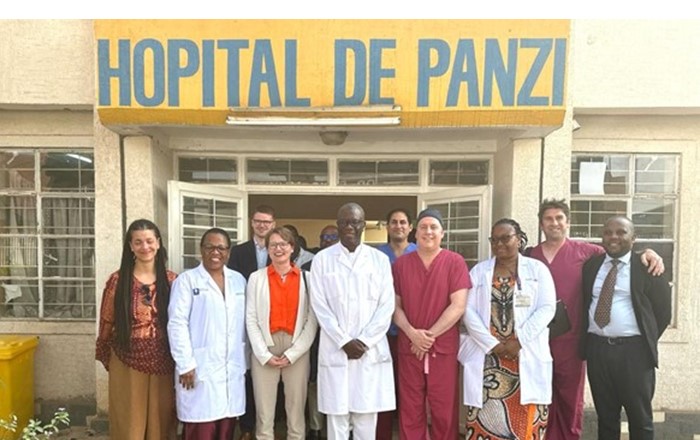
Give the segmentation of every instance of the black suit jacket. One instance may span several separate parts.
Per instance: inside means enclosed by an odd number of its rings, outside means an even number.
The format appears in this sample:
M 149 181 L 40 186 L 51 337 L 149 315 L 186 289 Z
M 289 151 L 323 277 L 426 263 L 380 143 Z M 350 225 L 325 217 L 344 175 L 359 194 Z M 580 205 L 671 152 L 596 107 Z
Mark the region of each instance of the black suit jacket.
M 249 276 L 258 269 L 255 245 L 254 240 L 250 240 L 235 246 L 231 250 L 227 266 L 232 269 L 240 273 L 248 280 Z M 270 264 L 269 256 L 266 265 Z
M 654 277 L 647 272 L 647 268 L 643 266 L 637 255 L 633 253 L 630 259 L 630 288 L 633 307 L 635 315 L 641 334 L 645 340 L 649 355 L 658 368 L 658 355 L 657 344 L 658 340 L 670 322 L 672 314 L 671 299 L 671 289 L 665 276 Z M 605 259 L 605 254 L 589 258 L 582 268 L 583 288 L 583 296 L 582 321 L 583 329 L 580 347 L 582 358 L 585 358 L 585 344 L 589 320 L 589 311 L 592 301 L 593 287 L 597 274 Z

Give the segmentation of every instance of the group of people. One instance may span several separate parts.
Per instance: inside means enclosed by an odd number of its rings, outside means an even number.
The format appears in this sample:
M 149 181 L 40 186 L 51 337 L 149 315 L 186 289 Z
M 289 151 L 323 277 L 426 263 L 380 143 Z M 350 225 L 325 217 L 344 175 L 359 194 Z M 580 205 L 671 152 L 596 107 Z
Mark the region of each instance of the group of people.
M 446 225 L 440 212 L 431 208 L 420 212 L 414 224 L 407 209 L 394 209 L 387 216 L 388 242 L 377 249 L 362 242 L 366 214 L 361 206 L 351 202 L 339 208 L 336 223 L 322 229 L 318 253 L 303 252 L 296 229 L 277 225 L 272 207 L 256 207 L 251 219 L 254 238 L 233 248 L 225 230 L 214 228 L 205 231 L 200 241 L 201 265 L 177 275 L 166 270 L 167 255 L 157 226 L 148 220 L 135 220 L 127 230 L 120 269 L 108 279 L 103 296 L 96 356 L 109 372 L 110 432 L 114 439 L 173 439 L 179 419 L 184 440 L 231 440 L 238 420 L 243 439 L 273 440 L 279 389 L 283 389 L 288 439 L 320 438 L 323 423 L 318 413 L 326 414 L 327 439 L 391 439 L 397 413 L 400 439 L 457 439 L 459 435 L 459 364 L 463 369 L 462 401 L 466 408 L 466 439 L 545 439 L 580 439 L 586 366 L 598 419 L 599 439 L 619 439 L 621 407 L 627 412 L 631 439 L 653 439 L 651 404 L 658 362 L 657 341 L 671 320 L 671 297 L 662 259 L 651 249 L 633 253 L 634 223 L 624 216 L 613 216 L 604 223 L 601 246 L 567 239 L 570 213 L 564 200 L 544 200 L 538 213 L 545 240 L 535 247 L 527 247 L 528 237 L 514 219 L 499 219 L 490 231 L 492 257 L 469 270 L 462 255 L 441 247 Z M 308 399 L 308 433 L 305 413 Z

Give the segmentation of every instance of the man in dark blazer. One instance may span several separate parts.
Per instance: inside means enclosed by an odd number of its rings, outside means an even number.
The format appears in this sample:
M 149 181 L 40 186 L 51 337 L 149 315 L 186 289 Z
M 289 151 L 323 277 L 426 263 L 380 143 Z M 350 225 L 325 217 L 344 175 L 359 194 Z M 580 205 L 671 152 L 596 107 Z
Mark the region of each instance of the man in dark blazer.
M 251 215 L 251 226 L 253 230 L 253 238 L 232 248 L 227 266 L 243 275 L 247 281 L 251 273 L 259 269 L 267 266 L 270 262 L 265 242 L 265 235 L 275 227 L 275 213 L 272 207 L 265 205 L 259 205 Z M 255 406 L 250 369 L 246 373 L 246 413 L 239 418 L 241 434 L 240 440 L 248 440 L 254 438 L 256 419 Z
M 620 438 L 620 413 L 623 406 L 628 417 L 630 440 L 653 440 L 652 400 L 655 387 L 655 369 L 658 365 L 658 355 L 657 342 L 671 320 L 671 289 L 665 277 L 654 277 L 643 268 L 638 258 L 630 258 L 635 237 L 634 224 L 625 216 L 614 216 L 607 220 L 603 228 L 602 244 L 607 254 L 592 257 L 583 265 L 583 329 L 587 329 L 582 336 L 581 351 L 588 364 L 588 377 L 598 418 L 598 440 L 612 440 Z
M 255 209 L 251 216 L 251 225 L 253 232 L 253 238 L 232 248 L 227 266 L 232 269 L 240 273 L 248 280 L 251 273 L 259 269 L 267 266 L 270 262 L 265 245 L 265 235 L 276 226 L 274 209 L 266 205 L 259 205 Z

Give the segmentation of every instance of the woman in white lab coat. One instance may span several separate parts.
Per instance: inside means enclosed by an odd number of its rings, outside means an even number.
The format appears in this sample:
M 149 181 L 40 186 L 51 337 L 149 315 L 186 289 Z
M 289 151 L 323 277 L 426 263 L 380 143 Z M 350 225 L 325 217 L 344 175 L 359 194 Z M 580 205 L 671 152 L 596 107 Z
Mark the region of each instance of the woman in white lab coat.
M 463 320 L 467 330 L 462 339 L 459 358 L 464 366 L 464 402 L 467 407 L 467 438 L 477 438 L 481 435 L 496 439 L 524 438 L 541 439 L 545 434 L 547 422 L 547 406 L 551 401 L 552 359 L 550 354 L 548 325 L 554 316 L 555 306 L 555 288 L 549 271 L 543 263 L 519 254 L 527 242 L 527 237 L 515 220 L 501 219 L 493 226 L 490 238 L 493 258 L 478 264 L 470 272 L 473 285 Z
M 246 325 L 254 357 L 250 360 L 256 408 L 256 440 L 274 440 L 274 424 L 278 385 L 281 379 L 284 385 L 284 392 L 288 440 L 300 440 L 305 438 L 305 411 L 310 363 L 310 348 L 317 332 L 317 323 L 309 302 L 306 274 L 290 260 L 295 247 L 295 235 L 286 227 L 276 227 L 267 234 L 265 242 L 272 264 L 251 274 L 247 288 Z
M 204 232 L 200 244 L 202 263 L 196 268 L 183 272 L 173 285 L 169 309 L 168 332 L 172 354 L 176 364 L 176 399 L 178 418 L 184 423 L 183 440 L 232 440 L 237 416 L 245 413 L 245 372 L 247 368 L 245 320 L 245 280 L 242 275 L 226 267 L 231 243 L 227 233 L 217 227 Z

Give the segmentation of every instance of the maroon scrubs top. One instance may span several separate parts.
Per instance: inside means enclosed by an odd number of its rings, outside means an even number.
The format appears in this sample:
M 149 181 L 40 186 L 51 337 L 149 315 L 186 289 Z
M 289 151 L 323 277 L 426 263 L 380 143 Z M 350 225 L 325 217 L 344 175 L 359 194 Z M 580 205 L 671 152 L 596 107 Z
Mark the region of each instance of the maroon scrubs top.
M 563 301 L 567 308 L 569 318 L 572 329 L 567 333 L 558 337 L 557 340 L 570 338 L 577 339 L 580 333 L 581 311 L 583 305 L 582 298 L 582 266 L 590 257 L 604 253 L 604 249 L 600 246 L 586 242 L 566 239 L 550 264 L 544 256 L 541 244 L 531 249 L 530 256 L 544 263 L 550 270 L 555 286 L 557 299 Z
M 432 262 L 429 268 L 425 267 L 417 252 L 403 255 L 397 259 L 392 268 L 396 295 L 401 297 L 402 307 L 408 320 L 414 328 L 428 329 L 435 323 L 450 304 L 450 294 L 461 289 L 470 289 L 472 285 L 468 267 L 461 255 L 449 250 L 442 249 Z M 459 343 L 458 323 L 438 337 L 430 351 L 442 354 L 454 354 L 458 353 Z M 410 340 L 403 331 L 399 331 L 398 342 L 398 351 L 402 354 L 410 354 Z

